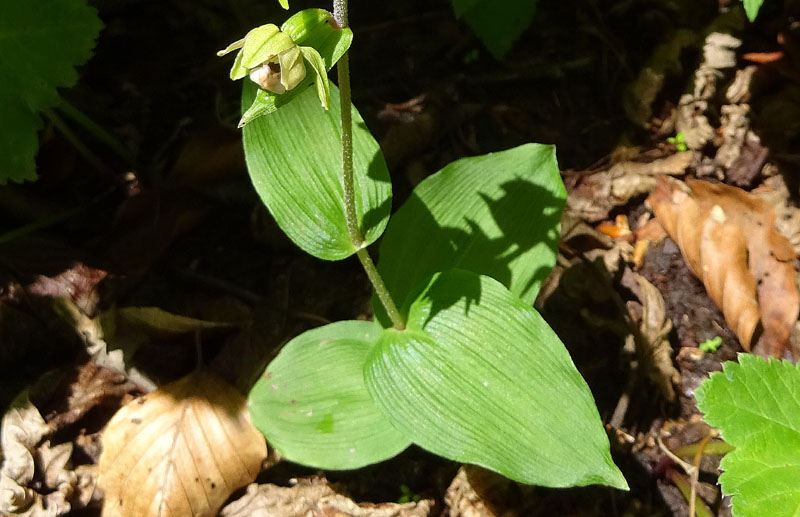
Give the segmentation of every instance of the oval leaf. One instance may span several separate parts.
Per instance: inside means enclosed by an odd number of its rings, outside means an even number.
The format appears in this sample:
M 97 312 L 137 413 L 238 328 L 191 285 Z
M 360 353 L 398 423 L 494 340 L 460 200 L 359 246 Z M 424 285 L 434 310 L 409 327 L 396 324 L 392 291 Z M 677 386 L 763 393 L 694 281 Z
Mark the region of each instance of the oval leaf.
M 320 107 L 316 91 L 309 88 L 284 107 L 267 117 L 261 117 L 244 127 L 243 133 L 245 154 L 251 179 L 262 200 L 285 233 L 303 250 L 321 259 L 340 260 L 357 252 L 350 240 L 346 225 L 342 185 L 338 88 L 331 87 L 331 109 L 326 111 Z M 353 152 L 356 212 L 367 245 L 375 241 L 385 229 L 391 207 L 391 187 L 388 170 L 381 151 L 357 111 L 353 107 Z
M 383 408 L 396 427 L 425 449 L 454 460 L 484 466 L 520 482 L 556 487 L 597 484 L 628 488 L 623 477 L 611 459 L 608 441 L 590 391 L 558 338 L 533 308 L 513 295 L 494 279 L 463 270 L 452 270 L 436 275 L 411 306 L 407 330 L 386 329 L 370 354 L 365 367 L 366 384 L 377 405 Z
M 209 372 L 198 371 L 127 404 L 110 421 L 103 434 L 103 450 L 98 467 L 98 483 L 105 492 L 104 516 L 175 515 L 214 516 L 232 492 L 254 480 L 268 451 L 262 435 L 250 424 L 244 397 L 230 385 Z
M 275 448 L 288 460 L 322 469 L 352 469 L 391 458 L 410 445 L 409 441 L 390 424 L 373 402 L 364 384 L 362 372 L 368 352 L 382 332 L 374 322 L 343 321 L 308 331 L 290 341 L 273 361 L 250 393 L 250 409 L 253 422 Z
M 381 244 L 378 268 L 389 290 L 401 309 L 414 295 L 413 288 L 418 287 L 435 273 L 453 268 L 464 269 L 495 278 L 523 300 L 532 304 L 542 283 L 555 263 L 560 229 L 559 222 L 566 198 L 566 191 L 561 180 L 553 145 L 528 144 L 510 150 L 456 161 L 423 181 L 415 189 L 412 195 L 392 217 Z M 374 303 L 376 315 L 382 322 L 388 321 L 380 304 Z

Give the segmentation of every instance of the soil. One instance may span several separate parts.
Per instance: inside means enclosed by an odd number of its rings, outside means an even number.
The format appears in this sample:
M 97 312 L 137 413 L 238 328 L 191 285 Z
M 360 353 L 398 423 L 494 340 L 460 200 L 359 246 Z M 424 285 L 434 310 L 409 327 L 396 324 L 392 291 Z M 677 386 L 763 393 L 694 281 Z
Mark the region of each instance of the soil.
M 189 374 L 203 357 L 207 363 L 237 341 L 260 337 L 261 367 L 285 342 L 305 330 L 334 320 L 371 318 L 370 285 L 356 259 L 326 263 L 303 254 L 281 232 L 256 195 L 246 173 L 238 129 L 240 85 L 227 80 L 229 63 L 214 54 L 253 26 L 286 17 L 274 0 L 95 0 L 105 28 L 78 85 L 62 95 L 131 151 L 132 160 L 120 158 L 79 127 L 73 130 L 102 164 L 94 166 L 51 126 L 42 129 L 37 182 L 0 187 L 0 234 L 52 218 L 51 222 L 0 245 L 0 403 L 5 409 L 16 394 L 50 372 L 66 375 L 35 401 L 45 419 L 59 430 L 52 440 L 75 443 L 72 465 L 96 463 L 99 433 L 118 407 L 150 389 L 136 378 L 97 373 L 79 317 L 64 317 L 63 298 L 89 320 L 116 307 L 153 307 L 202 320 L 247 322 L 236 328 L 190 336 L 152 338 L 130 358 L 155 386 Z M 742 9 L 725 1 L 609 1 L 541 2 L 532 25 L 504 61 L 493 59 L 465 24 L 454 18 L 449 0 L 351 1 L 353 100 L 384 150 L 392 176 L 395 208 L 399 207 L 419 181 L 455 159 L 506 149 L 528 142 L 553 143 L 567 184 L 629 158 L 644 163 L 676 153 L 665 129 L 702 58 L 703 31 L 726 11 Z M 698 442 L 710 432 L 697 418 L 692 389 L 743 348 L 701 283 L 691 274 L 677 245 L 668 238 L 650 246 L 639 266 L 627 261 L 615 272 L 594 267 L 619 242 L 594 230 L 598 221 L 589 221 L 589 234 L 562 242 L 559 263 L 536 305 L 564 342 L 593 393 L 610 434 L 614 458 L 631 486 L 630 493 L 599 487 L 545 489 L 493 479 L 489 493 L 495 512 L 474 515 L 683 516 L 689 506 L 669 476 L 677 468 L 659 448 L 654 438 L 666 429 L 670 449 Z M 762 162 L 783 177 L 797 207 L 800 121 L 800 63 L 796 4 L 767 1 L 755 24 L 741 24 L 737 66 L 728 75 L 751 65 L 742 54 L 784 49 L 785 57 L 776 64 L 760 64 L 751 94 L 752 123 L 761 147 L 748 147 L 732 181 L 753 189 L 763 181 Z M 288 486 L 293 479 L 316 476 L 327 480 L 357 502 L 397 502 L 403 488 L 434 503 L 431 515 L 457 515 L 444 498 L 460 466 L 413 447 L 392 460 L 353 472 L 321 472 L 284 462 L 260 473 L 257 482 Z M 656 385 L 634 372 L 635 358 L 619 328 L 630 323 L 629 307 L 639 302 L 627 274 L 639 273 L 660 291 L 672 330 L 668 335 L 671 361 L 681 376 L 676 399 L 668 401 Z M 660 46 L 672 40 L 680 29 L 697 34 L 665 72 L 645 124 L 630 119 L 631 87 Z M 704 460 L 699 493 L 716 516 L 729 513 L 716 485 L 718 455 Z M 634 228 L 649 209 L 642 194 L 615 205 L 604 220 L 623 214 Z M 699 175 L 720 146 L 718 137 L 694 152 L 693 162 L 682 178 Z M 723 345 L 713 354 L 697 354 L 699 344 L 718 335 Z M 97 500 L 74 515 L 100 515 Z M 74 389 L 97 384 L 76 402 Z M 292 11 L 319 5 L 292 0 Z M 718 111 L 711 116 L 714 128 L 721 127 Z

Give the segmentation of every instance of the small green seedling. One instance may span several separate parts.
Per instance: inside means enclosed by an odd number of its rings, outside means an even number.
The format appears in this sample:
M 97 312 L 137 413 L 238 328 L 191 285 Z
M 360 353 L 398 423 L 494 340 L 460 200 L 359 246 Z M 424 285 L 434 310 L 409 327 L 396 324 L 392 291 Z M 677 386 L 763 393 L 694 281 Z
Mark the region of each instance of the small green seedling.
M 402 504 L 412 502 L 417 502 L 421 500 L 421 496 L 414 493 L 407 485 L 403 484 L 400 487 L 401 492 L 401 496 L 398 498 L 397 503 Z
M 685 142 L 685 137 L 684 133 L 680 132 L 674 137 L 667 138 L 667 142 L 676 146 L 676 149 L 681 152 L 685 152 L 688 148 Z
M 719 348 L 722 344 L 722 338 L 719 336 L 715 336 L 717 337 L 707 339 L 699 345 L 700 350 L 706 353 L 715 353 Z
M 243 87 L 241 124 L 248 169 L 254 187 L 280 227 L 302 249 L 323 261 L 357 257 L 373 286 L 375 321 L 341 321 L 307 331 L 289 341 L 248 394 L 252 421 L 285 459 L 322 469 L 352 469 L 389 459 L 413 444 L 450 459 L 483 466 L 520 482 L 559 487 L 599 483 L 627 490 L 626 481 L 611 459 L 608 440 L 592 396 L 562 343 L 531 304 L 556 260 L 560 217 L 566 197 L 552 145 L 528 144 L 502 152 L 455 161 L 421 183 L 390 219 L 392 202 L 389 172 L 379 146 L 351 102 L 347 51 L 354 37 L 347 24 L 347 1 L 335 0 L 333 13 L 314 8 L 293 14 L 280 28 L 273 25 L 257 28 L 223 52 L 239 49 L 231 77 L 252 77 Z M 367 248 L 381 237 L 379 265 L 374 264 Z M 298 49 L 315 74 L 299 74 L 300 59 L 294 49 Z M 337 65 L 338 88 L 329 84 L 325 72 Z
M 724 493 L 731 496 L 733 516 L 762 517 L 796 515 L 800 506 L 800 490 L 797 483 L 800 478 L 800 369 L 788 361 L 768 360 L 748 354 L 739 354 L 739 362 L 725 362 L 722 372 L 714 372 L 695 392 L 698 407 L 709 425 L 719 428 L 723 439 L 735 449 L 723 458 L 719 467 L 724 471 L 719 480 Z

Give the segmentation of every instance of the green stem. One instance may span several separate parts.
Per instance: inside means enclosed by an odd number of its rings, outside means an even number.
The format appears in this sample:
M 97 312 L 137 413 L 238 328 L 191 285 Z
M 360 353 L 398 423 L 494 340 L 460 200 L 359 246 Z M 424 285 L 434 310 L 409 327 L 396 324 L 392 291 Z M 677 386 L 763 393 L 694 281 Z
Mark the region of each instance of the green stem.
M 357 250 L 357 255 L 369 278 L 374 288 L 379 299 L 383 305 L 395 328 L 399 330 L 405 329 L 406 323 L 399 311 L 368 252 L 365 248 Z
M 357 250 L 357 255 L 366 273 L 395 328 L 401 330 L 405 328 L 406 323 L 399 311 L 375 265 L 365 247 L 365 240 L 360 230 L 356 211 L 353 164 L 352 106 L 349 71 L 349 59 L 347 51 L 338 62 L 337 67 L 340 95 L 343 188 L 346 224 L 351 241 Z M 341 29 L 348 27 L 348 13 L 347 0 L 334 0 L 334 19 Z

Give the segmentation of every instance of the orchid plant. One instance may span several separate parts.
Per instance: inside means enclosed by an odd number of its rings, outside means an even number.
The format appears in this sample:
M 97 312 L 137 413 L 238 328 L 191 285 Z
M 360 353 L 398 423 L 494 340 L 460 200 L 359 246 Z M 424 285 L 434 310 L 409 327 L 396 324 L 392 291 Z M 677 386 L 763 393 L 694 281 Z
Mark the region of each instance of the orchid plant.
M 219 54 L 238 51 L 231 70 L 231 79 L 250 78 L 243 87 L 241 124 L 248 169 L 255 189 L 281 228 L 303 250 L 323 260 L 341 260 L 356 255 L 374 288 L 375 321 L 341 321 L 307 331 L 288 342 L 248 394 L 252 421 L 286 460 L 325 469 L 352 469 L 391 458 L 412 444 L 452 460 L 484 466 L 520 482 L 550 486 L 602 484 L 627 490 L 626 481 L 610 457 L 609 443 L 591 393 L 560 340 L 531 305 L 556 259 L 560 216 L 566 197 L 552 146 L 533 144 L 453 162 L 421 182 L 393 216 L 389 170 L 377 143 L 351 102 L 348 51 L 353 40 L 346 0 L 334 0 L 333 13 L 318 8 L 298 12 L 281 25 L 258 26 Z M 380 238 L 380 261 L 376 266 L 367 248 Z M 326 73 L 337 66 L 338 88 L 330 84 Z

